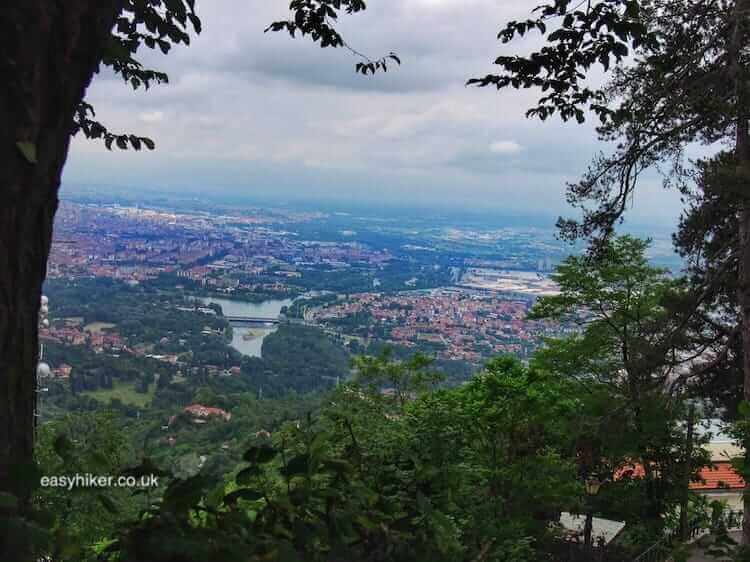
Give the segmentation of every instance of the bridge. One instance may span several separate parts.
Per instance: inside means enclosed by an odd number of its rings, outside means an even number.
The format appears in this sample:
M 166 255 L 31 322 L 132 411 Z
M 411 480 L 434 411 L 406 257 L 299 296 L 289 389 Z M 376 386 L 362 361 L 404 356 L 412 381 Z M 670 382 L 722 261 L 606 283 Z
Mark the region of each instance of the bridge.
M 237 325 L 267 325 L 271 324 L 275 325 L 280 323 L 279 319 L 277 318 L 249 317 L 251 316 L 233 316 L 227 315 L 223 317 L 232 324 Z

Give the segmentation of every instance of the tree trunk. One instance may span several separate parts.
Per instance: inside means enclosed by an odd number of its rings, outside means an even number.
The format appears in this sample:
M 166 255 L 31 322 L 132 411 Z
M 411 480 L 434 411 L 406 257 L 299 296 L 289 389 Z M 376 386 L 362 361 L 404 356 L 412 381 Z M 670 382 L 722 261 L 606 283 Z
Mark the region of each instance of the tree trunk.
M 23 467 L 31 461 L 35 397 L 35 375 L 38 352 L 37 324 L 39 303 L 51 238 L 52 221 L 56 207 L 56 198 L 36 203 L 15 200 L 0 207 L 0 374 L 0 461 L 0 489 L 9 491 L 15 488 L 8 480 L 14 470 Z
M 121 0 L 26 0 L 8 3 L 0 13 L 0 189 L 0 491 L 10 492 L 19 497 L 21 506 L 26 505 L 30 491 L 26 484 L 21 484 L 13 475 L 33 462 L 35 394 L 38 353 L 38 308 L 51 244 L 53 220 L 57 207 L 61 173 L 68 153 L 74 113 L 99 65 L 104 47 L 121 7 Z M 0 559 L 5 559 L 1 554 L 6 543 L 0 543 Z
M 695 408 L 692 404 L 689 408 L 687 423 L 687 429 L 685 449 L 684 476 L 680 509 L 680 520 L 679 525 L 680 537 L 683 542 L 687 542 L 691 531 L 689 517 L 689 501 L 690 495 L 689 488 L 693 471 L 692 460 L 694 452 L 694 442 Z
M 585 516 L 584 529 L 584 545 L 587 549 L 591 549 L 592 545 L 593 519 L 593 513 L 589 507 Z
M 750 175 L 750 143 L 748 137 L 748 112 L 745 106 L 747 99 L 747 74 L 743 65 L 742 53 L 747 33 L 747 18 L 750 13 L 750 0 L 736 0 L 733 15 L 732 35 L 728 43 L 728 60 L 730 76 L 734 84 L 736 109 L 736 142 L 735 149 L 737 185 L 746 184 Z M 738 300 L 740 310 L 743 362 L 743 400 L 750 402 L 750 191 L 745 187 L 742 191 L 741 211 L 738 218 L 739 250 Z M 750 496 L 746 493 L 743 499 L 743 516 L 742 543 L 750 546 Z M 746 451 L 750 451 L 750 443 L 742 443 Z
M 743 202 L 739 224 L 740 235 L 739 300 L 741 310 L 742 334 L 743 371 L 744 372 L 743 397 L 745 401 L 750 402 L 750 201 Z M 750 495 L 746 492 L 743 498 L 743 511 L 742 544 L 750 545 Z M 750 451 L 750 443 L 747 442 L 743 444 L 746 451 Z M 745 135 L 748 128 L 745 127 Z

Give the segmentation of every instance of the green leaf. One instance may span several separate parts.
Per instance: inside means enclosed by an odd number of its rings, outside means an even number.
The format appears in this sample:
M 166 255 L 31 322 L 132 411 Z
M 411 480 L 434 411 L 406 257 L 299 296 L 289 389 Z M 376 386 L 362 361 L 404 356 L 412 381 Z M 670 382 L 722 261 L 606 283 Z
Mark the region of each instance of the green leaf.
M 194 14 L 188 14 L 188 17 L 190 20 L 196 33 L 201 33 L 202 29 L 202 27 L 200 19 Z
M 224 483 L 222 482 L 211 490 L 207 493 L 204 502 L 206 507 L 210 509 L 217 509 L 224 499 L 225 487 Z
M 162 505 L 162 509 L 169 511 L 177 515 L 184 514 L 188 510 L 197 506 L 200 501 L 204 496 L 207 489 L 212 482 L 212 479 L 205 475 L 199 474 L 184 480 L 179 480 L 175 481 L 169 486 L 165 492 Z
M 328 470 L 341 474 L 352 471 L 353 469 L 352 465 L 348 461 L 341 459 L 327 459 L 322 461 L 323 466 Z
M 311 443 L 309 448 L 311 457 L 318 459 L 320 458 L 328 443 L 329 436 L 325 433 L 318 433 L 315 437 Z
M 37 164 L 37 148 L 35 143 L 27 141 L 18 141 L 16 145 L 18 149 L 27 161 L 31 164 Z
M 91 545 L 91 549 L 98 555 L 104 554 L 108 552 L 113 551 L 119 546 L 119 541 L 116 539 L 103 539 Z

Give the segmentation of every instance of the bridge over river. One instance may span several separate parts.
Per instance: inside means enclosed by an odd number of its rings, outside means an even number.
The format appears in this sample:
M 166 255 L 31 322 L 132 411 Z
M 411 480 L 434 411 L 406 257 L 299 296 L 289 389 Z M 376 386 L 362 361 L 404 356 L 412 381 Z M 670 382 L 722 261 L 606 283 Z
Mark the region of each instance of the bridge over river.
M 280 323 L 279 318 L 244 316 L 226 315 L 223 317 L 233 325 L 241 326 L 264 325 L 276 325 Z

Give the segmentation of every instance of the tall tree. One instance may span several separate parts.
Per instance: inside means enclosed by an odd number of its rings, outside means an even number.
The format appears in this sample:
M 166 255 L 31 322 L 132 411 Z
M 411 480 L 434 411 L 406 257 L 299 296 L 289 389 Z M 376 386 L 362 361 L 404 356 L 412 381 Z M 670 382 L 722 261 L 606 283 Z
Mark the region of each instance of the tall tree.
M 600 251 L 599 259 L 593 263 L 584 256 L 571 256 L 560 265 L 553 277 L 560 287 L 560 295 L 543 297 L 535 304 L 530 316 L 537 319 L 554 318 L 578 325 L 579 330 L 565 338 L 548 340 L 532 361 L 536 366 L 579 382 L 587 408 L 580 412 L 582 429 L 579 446 L 600 479 L 612 479 L 635 461 L 644 469 L 644 478 L 638 480 L 640 510 L 629 515 L 639 522 L 659 526 L 668 501 L 675 499 L 674 484 L 681 485 L 681 464 L 675 457 L 683 436 L 676 425 L 682 405 L 670 395 L 670 387 L 694 356 L 695 342 L 680 329 L 681 317 L 671 313 L 671 303 L 683 292 L 682 281 L 672 279 L 665 270 L 650 265 L 646 256 L 648 242 L 628 236 L 621 236 L 607 241 Z
M 572 376 L 586 374 L 597 381 L 612 386 L 619 395 L 627 396 L 636 406 L 644 394 L 655 389 L 667 389 L 670 378 L 685 359 L 681 352 L 686 340 L 675 324 L 679 319 L 672 316 L 667 305 L 681 289 L 681 282 L 670 278 L 666 270 L 652 266 L 646 256 L 648 242 L 627 235 L 608 240 L 602 249 L 598 260 L 592 263 L 584 256 L 570 256 L 559 267 L 552 277 L 560 286 L 560 294 L 541 298 L 536 302 L 530 314 L 531 319 L 552 318 L 571 322 L 580 326 L 580 332 L 564 339 L 548 341 L 555 344 L 539 351 L 537 360 Z
M 613 154 L 598 156 L 580 181 L 568 186 L 568 201 L 582 212 L 581 220 L 559 220 L 564 237 L 590 239 L 594 256 L 601 250 L 623 216 L 644 171 L 652 167 L 663 171 L 667 186 L 682 178 L 687 166 L 683 158 L 686 147 L 696 142 L 715 147 L 721 142 L 733 146 L 734 160 L 724 168 L 725 184 L 733 189 L 737 198 L 734 210 L 737 218 L 737 307 L 739 312 L 744 399 L 750 400 L 750 196 L 750 142 L 747 104 L 750 36 L 750 0 L 590 0 L 586 1 L 554 0 L 537 7 L 530 20 L 510 22 L 498 35 L 505 44 L 533 29 L 547 37 L 545 46 L 526 56 L 500 56 L 495 60 L 502 72 L 470 80 L 470 84 L 503 88 L 541 88 L 543 95 L 527 115 L 544 119 L 556 113 L 564 120 L 586 121 L 587 112 L 598 117 L 600 138 L 617 143 Z M 591 69 L 599 64 L 612 79 L 603 87 L 591 86 Z M 750 496 L 745 503 L 744 541 L 750 543 Z
M 197 25 L 191 2 L 146 2 L 139 0 L 79 0 L 63 3 L 47 0 L 11 3 L 0 15 L 0 24 L 4 30 L 0 43 L 0 78 L 4 85 L 0 95 L 0 197 L 4 203 L 0 207 L 0 490 L 14 490 L 11 469 L 30 464 L 33 447 L 33 419 L 35 404 L 35 375 L 38 351 L 37 328 L 39 303 L 52 237 L 53 221 L 58 203 L 58 190 L 72 135 L 78 132 L 126 147 L 151 146 L 151 141 L 128 135 L 114 135 L 92 119 L 93 111 L 83 100 L 90 81 L 103 63 L 135 87 L 167 79 L 164 75 L 145 69 L 133 58 L 141 43 L 167 51 L 172 43 L 188 43 L 186 28 L 190 20 Z
M 740 309 L 738 305 L 739 253 L 739 212 L 742 196 L 734 184 L 736 179 L 732 171 L 735 165 L 734 153 L 723 152 L 714 157 L 696 162 L 696 169 L 680 187 L 684 193 L 687 206 L 674 237 L 675 246 L 685 260 L 688 279 L 691 285 L 702 292 L 691 337 L 704 340 L 707 352 L 691 371 L 685 373 L 686 383 L 702 396 L 709 397 L 723 410 L 723 415 L 731 419 L 738 413 L 738 405 L 743 399 L 743 353 Z

